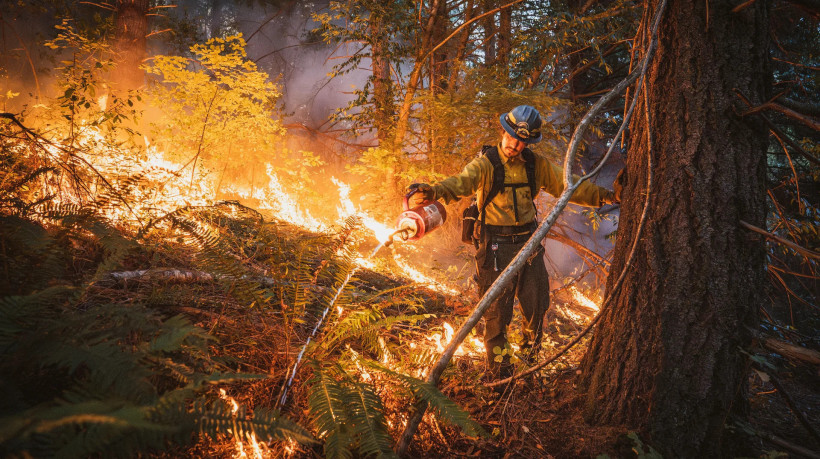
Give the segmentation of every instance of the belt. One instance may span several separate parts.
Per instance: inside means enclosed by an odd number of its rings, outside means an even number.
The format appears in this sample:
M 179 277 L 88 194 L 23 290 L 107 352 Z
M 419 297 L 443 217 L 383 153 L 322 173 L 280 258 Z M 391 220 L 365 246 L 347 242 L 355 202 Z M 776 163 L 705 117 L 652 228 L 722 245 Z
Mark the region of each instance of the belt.
M 537 227 L 537 223 L 533 221 L 527 224 L 518 226 L 505 226 L 487 225 L 487 232 L 492 243 L 523 243 L 529 239 Z
M 524 225 L 512 226 L 486 225 L 487 234 L 496 235 L 513 235 L 532 234 L 538 226 L 537 222 L 533 221 Z
M 490 235 L 490 240 L 494 243 L 511 243 L 513 244 L 526 242 L 531 236 L 534 232 L 528 232 L 522 234 L 506 235 L 502 234 Z

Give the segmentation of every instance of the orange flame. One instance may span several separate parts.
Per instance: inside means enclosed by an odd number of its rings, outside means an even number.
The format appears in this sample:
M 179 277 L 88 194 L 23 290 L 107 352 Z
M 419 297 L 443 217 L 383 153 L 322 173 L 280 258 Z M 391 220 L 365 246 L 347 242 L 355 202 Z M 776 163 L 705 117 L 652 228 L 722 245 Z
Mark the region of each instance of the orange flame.
M 265 459 L 273 456 L 266 445 L 259 443 L 254 432 L 247 433 L 247 441 L 243 441 L 241 434 L 234 429 L 233 431 L 235 452 L 233 456 L 234 459 L 246 459 L 250 458 L 257 459 Z M 228 396 L 224 389 L 219 390 L 220 397 L 231 405 L 232 409 L 232 414 L 235 419 L 239 412 L 239 405 L 233 397 Z M 246 452 L 246 443 L 250 450 Z
M 575 303 L 579 305 L 587 308 L 597 312 L 600 308 L 598 304 L 586 296 L 575 287 L 573 285 L 569 290 Z

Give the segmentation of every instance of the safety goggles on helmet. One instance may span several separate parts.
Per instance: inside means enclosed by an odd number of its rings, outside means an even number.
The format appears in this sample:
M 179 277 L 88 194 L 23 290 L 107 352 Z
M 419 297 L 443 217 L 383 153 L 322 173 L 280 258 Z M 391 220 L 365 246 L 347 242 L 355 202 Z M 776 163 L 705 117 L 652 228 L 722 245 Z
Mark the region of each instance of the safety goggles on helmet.
M 539 112 L 533 107 L 526 105 L 522 105 L 516 107 L 508 113 L 505 114 L 500 117 L 500 123 L 507 133 L 521 141 L 529 144 L 538 142 L 542 139 L 540 128 L 542 123 Z
M 505 119 L 510 125 L 513 129 L 515 135 L 523 139 L 526 139 L 538 137 L 540 134 L 540 129 L 534 129 L 530 131 L 528 122 L 522 121 L 517 123 L 513 123 L 510 119 L 508 113 Z

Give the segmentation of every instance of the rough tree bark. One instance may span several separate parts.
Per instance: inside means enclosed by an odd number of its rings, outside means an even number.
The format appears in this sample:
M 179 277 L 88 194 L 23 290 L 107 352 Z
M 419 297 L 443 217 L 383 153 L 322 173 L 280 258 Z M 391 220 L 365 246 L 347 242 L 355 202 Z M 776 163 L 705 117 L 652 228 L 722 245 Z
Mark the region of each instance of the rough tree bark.
M 390 137 L 390 131 L 393 125 L 395 108 L 394 98 L 393 83 L 391 75 L 389 58 L 383 40 L 375 40 L 371 45 L 372 52 L 371 57 L 372 65 L 374 114 L 373 121 L 376 128 L 377 136 L 380 146 Z M 369 24 L 371 36 L 380 37 L 379 29 L 383 27 L 381 16 L 371 15 Z
M 117 54 L 117 66 L 112 76 L 117 88 L 122 90 L 135 89 L 143 85 L 144 73 L 139 67 L 146 56 L 146 39 L 148 32 L 148 22 L 147 17 L 149 6 L 149 0 L 117 0 L 116 5 L 115 28 L 115 50 Z
M 482 21 L 482 25 L 484 30 L 483 44 L 484 58 L 484 64 L 486 67 L 490 67 L 496 62 L 496 42 L 497 40 L 496 19 L 494 14 L 485 17 Z M 498 6 L 494 0 L 484 0 L 484 6 L 485 12 L 491 11 Z
M 661 24 L 657 55 L 650 69 L 646 85 L 650 127 L 643 116 L 636 116 L 631 123 L 632 145 L 626 161 L 629 181 L 624 191 L 618 239 L 608 288 L 619 276 L 631 247 L 646 193 L 647 155 L 646 128 L 653 134 L 654 187 L 645 234 L 637 244 L 636 261 L 603 317 L 582 364 L 581 389 L 586 391 L 584 410 L 588 421 L 622 426 L 635 430 L 666 457 L 717 457 L 727 453 L 722 435 L 731 413 L 744 411 L 743 387 L 748 364 L 741 351 L 751 340 L 764 285 L 765 251 L 763 241 L 740 226 L 741 219 L 764 227 L 764 174 L 767 128 L 740 119 L 733 90 L 738 88 L 759 103 L 768 99 L 767 54 L 767 2 L 757 2 L 738 13 L 730 13 L 736 2 L 725 0 L 690 2 L 671 0 Z M 648 0 L 639 36 L 645 35 L 659 0 Z M 648 46 L 646 37 L 637 46 Z

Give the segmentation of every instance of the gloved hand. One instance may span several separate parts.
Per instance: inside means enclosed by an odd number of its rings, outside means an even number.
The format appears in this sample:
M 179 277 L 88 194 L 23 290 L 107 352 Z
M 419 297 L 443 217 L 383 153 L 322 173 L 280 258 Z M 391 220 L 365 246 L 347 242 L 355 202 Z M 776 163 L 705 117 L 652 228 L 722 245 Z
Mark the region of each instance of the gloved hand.
M 614 196 L 615 202 L 620 203 L 623 189 L 628 183 L 628 178 L 625 167 L 619 171 L 619 172 L 613 184 Z
M 408 188 L 408 194 L 413 193 L 408 199 L 408 204 L 410 208 L 414 208 L 423 204 L 424 202 L 433 200 L 435 197 L 435 192 L 429 184 L 423 183 L 413 183 Z

